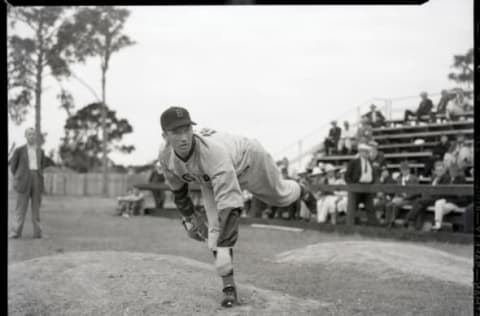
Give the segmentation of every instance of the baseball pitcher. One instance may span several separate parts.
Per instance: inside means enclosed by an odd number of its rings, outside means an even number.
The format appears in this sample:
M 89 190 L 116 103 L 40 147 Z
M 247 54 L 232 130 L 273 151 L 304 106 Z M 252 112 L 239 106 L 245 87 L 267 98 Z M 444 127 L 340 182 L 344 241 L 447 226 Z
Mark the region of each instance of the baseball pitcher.
M 192 125 L 197 125 L 191 120 L 188 110 L 180 107 L 170 107 L 162 113 L 160 121 L 166 144 L 160 151 L 159 161 L 164 171 L 166 182 L 173 192 L 176 206 L 182 215 L 182 224 L 191 238 L 201 241 L 206 241 L 215 258 L 216 271 L 223 281 L 223 293 L 222 306 L 230 307 L 238 303 L 236 287 L 233 276 L 233 249 L 238 237 L 238 224 L 244 203 L 241 190 L 246 189 L 259 199 L 270 205 L 281 207 L 294 206 L 299 209 L 303 199 L 310 199 L 314 197 L 295 181 L 283 179 L 272 157 L 258 141 L 240 136 L 216 132 L 211 130 L 197 134 L 193 132 Z M 206 211 L 204 216 L 194 210 L 194 206 L 188 194 L 188 183 L 196 183 L 200 186 Z

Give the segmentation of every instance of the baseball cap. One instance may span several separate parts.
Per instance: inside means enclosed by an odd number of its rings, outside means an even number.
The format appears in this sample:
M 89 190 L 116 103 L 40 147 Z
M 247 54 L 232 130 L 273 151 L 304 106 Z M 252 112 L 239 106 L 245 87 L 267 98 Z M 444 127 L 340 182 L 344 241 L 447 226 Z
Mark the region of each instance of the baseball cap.
M 163 130 L 172 130 L 181 126 L 188 125 L 196 125 L 196 123 L 191 120 L 189 112 L 185 108 L 181 107 L 170 107 L 161 114 L 160 122 Z

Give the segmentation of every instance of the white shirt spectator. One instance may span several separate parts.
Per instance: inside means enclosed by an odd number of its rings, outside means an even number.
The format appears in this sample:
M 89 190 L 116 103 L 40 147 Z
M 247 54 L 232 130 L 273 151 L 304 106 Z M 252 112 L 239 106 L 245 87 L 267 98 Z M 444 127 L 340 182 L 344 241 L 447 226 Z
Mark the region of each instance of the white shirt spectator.
M 361 172 L 362 172 L 361 176 L 359 180 L 360 183 L 370 183 L 372 180 L 372 168 L 370 162 L 368 162 L 368 160 L 361 158 Z
M 38 170 L 37 157 L 36 147 L 27 145 L 27 149 L 29 162 L 29 169 L 32 170 Z
M 342 131 L 342 138 L 348 139 L 355 138 L 357 133 L 357 129 L 352 127 L 353 126 L 349 126 L 349 129 L 347 130 L 344 128 Z

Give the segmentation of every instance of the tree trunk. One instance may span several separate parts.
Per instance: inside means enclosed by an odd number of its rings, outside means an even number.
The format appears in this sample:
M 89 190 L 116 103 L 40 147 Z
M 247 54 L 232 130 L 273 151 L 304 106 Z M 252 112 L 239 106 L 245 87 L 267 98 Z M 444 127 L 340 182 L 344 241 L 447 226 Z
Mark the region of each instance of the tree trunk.
M 42 63 L 43 61 L 42 54 L 39 55 L 39 60 L 37 63 L 36 75 L 35 96 L 35 127 L 37 136 L 40 137 L 42 136 L 41 125 L 41 106 L 42 84 L 42 76 L 43 68 Z
M 107 66 L 102 67 L 102 110 L 101 117 L 102 139 L 102 149 L 103 155 L 102 160 L 102 164 L 103 194 L 108 197 L 108 173 L 107 142 L 106 119 L 107 106 L 106 105 L 106 78 Z

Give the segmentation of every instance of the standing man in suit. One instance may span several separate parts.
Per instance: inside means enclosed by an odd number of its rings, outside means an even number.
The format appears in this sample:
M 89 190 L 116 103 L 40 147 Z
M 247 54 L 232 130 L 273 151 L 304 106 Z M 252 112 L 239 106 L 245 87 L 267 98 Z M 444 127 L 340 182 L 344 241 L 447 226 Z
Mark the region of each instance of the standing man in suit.
M 418 230 L 422 229 L 423 221 L 423 217 L 425 209 L 429 206 L 435 204 L 435 201 L 443 198 L 443 196 L 422 196 L 414 200 L 412 207 L 406 218 L 407 220 L 405 224 L 406 227 L 413 227 Z M 435 164 L 435 175 L 432 181 L 431 185 L 434 186 L 444 184 L 451 184 L 451 180 L 443 161 L 437 161 Z
M 345 175 L 345 182 L 348 184 L 371 184 L 375 182 L 373 167 L 369 159 L 370 146 L 362 143 L 358 147 L 359 156 L 349 162 Z M 348 192 L 347 205 L 347 225 L 353 225 L 355 221 L 355 214 L 357 209 L 358 203 L 362 202 L 364 204 L 368 219 L 368 223 L 375 225 L 379 223 L 376 217 L 373 202 L 375 194 L 367 193 Z
M 13 226 L 8 238 L 18 238 L 21 236 L 29 201 L 31 201 L 32 218 L 33 228 L 33 238 L 42 238 L 42 231 L 40 225 L 40 218 L 39 214 L 43 189 L 43 169 L 45 165 L 45 156 L 43 151 L 40 146 L 41 141 L 34 128 L 28 128 L 25 133 L 27 144 L 17 148 L 14 152 L 10 162 L 10 169 L 13 175 L 14 182 L 13 186 L 17 193 L 17 202 L 14 214 Z
M 340 139 L 341 135 L 341 128 L 337 126 L 337 120 L 336 122 L 335 120 L 331 122 L 332 126 L 330 130 L 329 129 L 329 134 L 327 138 L 324 141 L 324 146 L 326 155 L 332 155 L 334 151 L 335 152 L 337 151 L 338 143 Z

